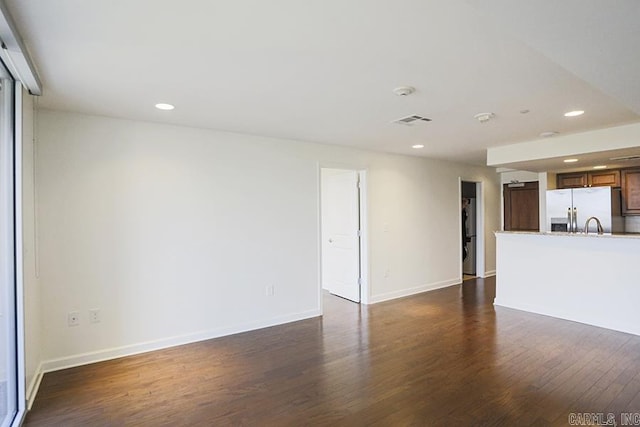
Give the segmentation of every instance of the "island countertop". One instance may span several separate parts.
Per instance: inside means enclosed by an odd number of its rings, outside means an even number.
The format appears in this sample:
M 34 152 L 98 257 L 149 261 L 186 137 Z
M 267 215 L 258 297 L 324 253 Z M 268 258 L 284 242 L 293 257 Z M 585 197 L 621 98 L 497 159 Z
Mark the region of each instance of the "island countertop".
M 511 234 L 534 235 L 542 236 L 565 237 L 585 237 L 592 238 L 590 237 L 603 238 L 621 238 L 625 239 L 629 238 L 634 239 L 640 239 L 640 233 L 624 233 L 602 234 L 591 233 L 587 234 L 583 233 L 554 232 L 546 232 L 524 231 L 495 231 L 495 235 L 502 234 Z
M 558 233 L 516 232 L 496 232 L 496 289 L 495 306 L 502 306 L 565 319 L 630 333 L 640 335 L 640 278 L 637 269 L 640 264 L 640 235 L 610 235 Z

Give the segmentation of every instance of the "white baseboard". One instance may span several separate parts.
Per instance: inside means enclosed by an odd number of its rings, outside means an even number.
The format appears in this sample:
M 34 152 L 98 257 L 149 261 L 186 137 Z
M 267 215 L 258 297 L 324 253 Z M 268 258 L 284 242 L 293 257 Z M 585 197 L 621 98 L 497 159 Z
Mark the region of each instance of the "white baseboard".
M 483 277 L 486 278 L 496 276 L 496 270 L 490 270 L 485 272 Z
M 456 278 L 443 281 L 424 285 L 392 292 L 371 296 L 368 303 L 372 304 L 417 294 L 447 287 L 460 284 L 462 279 Z
M 640 326 L 633 324 L 623 324 L 610 319 L 606 316 L 602 316 L 598 319 L 590 315 L 586 316 L 581 312 L 565 312 L 556 308 L 542 307 L 534 305 L 518 303 L 511 303 L 500 299 L 496 297 L 494 301 L 494 306 L 502 307 L 560 319 L 608 329 L 631 334 L 640 336 Z
M 29 384 L 26 392 L 27 406 L 27 410 L 31 410 L 41 383 L 44 374 L 43 367 L 43 362 L 40 362 L 32 379 Z
M 318 308 L 313 310 L 274 318 L 260 322 L 255 322 L 212 330 L 156 340 L 80 354 L 44 361 L 42 365 L 42 372 L 45 373 L 118 358 L 177 346 L 215 338 L 264 328 L 320 316 L 322 311 Z

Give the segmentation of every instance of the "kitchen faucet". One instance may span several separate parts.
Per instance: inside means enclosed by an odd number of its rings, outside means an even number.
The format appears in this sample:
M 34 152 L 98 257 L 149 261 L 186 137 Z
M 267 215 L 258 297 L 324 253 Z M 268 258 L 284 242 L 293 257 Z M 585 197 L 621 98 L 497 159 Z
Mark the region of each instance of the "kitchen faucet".
M 592 219 L 596 221 L 597 227 L 597 234 L 601 235 L 602 233 L 603 235 L 604 231 L 600 221 L 597 217 L 592 216 L 586 220 L 584 231 L 585 234 L 589 234 L 589 229 L 588 231 L 589 224 Z

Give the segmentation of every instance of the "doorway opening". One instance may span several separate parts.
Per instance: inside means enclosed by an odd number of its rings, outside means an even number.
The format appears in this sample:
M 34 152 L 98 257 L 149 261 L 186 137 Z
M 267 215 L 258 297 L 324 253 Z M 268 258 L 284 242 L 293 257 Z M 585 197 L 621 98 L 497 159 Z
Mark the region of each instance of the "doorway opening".
M 366 243 L 366 205 L 365 201 L 366 172 L 350 169 L 320 168 L 320 233 L 321 293 L 320 298 L 322 302 L 322 292 L 327 291 L 332 294 L 357 303 L 368 303 L 368 297 L 365 241 Z
M 484 220 L 483 199 L 482 182 L 470 181 L 460 179 L 460 212 L 461 234 L 460 243 L 461 276 L 462 281 L 478 277 L 484 277 Z

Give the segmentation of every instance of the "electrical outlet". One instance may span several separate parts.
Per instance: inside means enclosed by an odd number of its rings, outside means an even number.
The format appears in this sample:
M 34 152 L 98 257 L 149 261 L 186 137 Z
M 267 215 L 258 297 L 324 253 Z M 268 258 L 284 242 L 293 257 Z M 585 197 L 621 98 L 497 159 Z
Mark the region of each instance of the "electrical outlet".
M 89 318 L 91 323 L 99 323 L 101 322 L 100 309 L 92 309 L 90 310 L 89 311 Z
M 76 326 L 80 325 L 80 313 L 78 312 L 69 312 L 67 318 L 69 327 Z
M 267 285 L 265 291 L 266 295 L 269 296 L 273 296 L 274 294 L 274 285 Z

